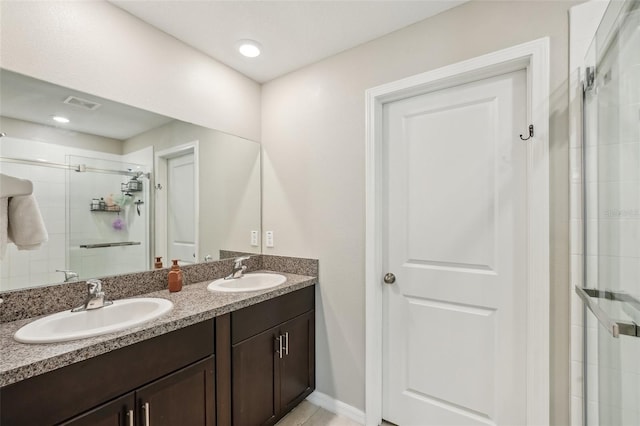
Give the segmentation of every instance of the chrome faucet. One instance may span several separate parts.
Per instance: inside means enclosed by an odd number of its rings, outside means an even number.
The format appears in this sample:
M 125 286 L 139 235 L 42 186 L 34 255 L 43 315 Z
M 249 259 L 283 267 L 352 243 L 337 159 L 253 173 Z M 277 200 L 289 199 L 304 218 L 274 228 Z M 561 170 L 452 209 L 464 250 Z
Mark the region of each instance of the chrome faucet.
M 75 272 L 71 270 L 56 270 L 56 272 L 63 272 L 64 274 L 64 282 L 78 281 L 78 273 Z
M 232 273 L 226 277 L 224 278 L 227 279 L 234 279 L 241 278 L 248 267 L 242 263 L 244 261 L 250 259 L 250 256 L 243 256 L 234 259 L 234 265 Z
M 73 309 L 72 308 L 72 312 L 78 312 L 82 311 L 95 309 L 104 307 L 112 304 L 113 302 L 105 299 L 105 295 L 102 289 L 102 282 L 97 279 L 91 279 L 87 281 L 87 296 L 85 302 L 81 305 Z

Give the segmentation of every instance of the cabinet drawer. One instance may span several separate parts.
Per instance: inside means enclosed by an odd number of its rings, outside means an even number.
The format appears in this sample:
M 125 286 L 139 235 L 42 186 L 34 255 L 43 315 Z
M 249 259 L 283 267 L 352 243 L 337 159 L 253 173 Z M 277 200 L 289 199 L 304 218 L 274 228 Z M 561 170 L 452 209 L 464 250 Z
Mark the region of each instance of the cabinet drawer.
M 121 395 L 201 359 L 213 354 L 214 334 L 213 319 L 203 322 L 116 350 L 4 387 L 0 389 L 0 424 L 9 426 L 16 425 L 55 424 Z
M 315 286 L 311 286 L 293 292 L 231 313 L 231 335 L 232 345 L 237 343 L 313 309 L 315 304 Z

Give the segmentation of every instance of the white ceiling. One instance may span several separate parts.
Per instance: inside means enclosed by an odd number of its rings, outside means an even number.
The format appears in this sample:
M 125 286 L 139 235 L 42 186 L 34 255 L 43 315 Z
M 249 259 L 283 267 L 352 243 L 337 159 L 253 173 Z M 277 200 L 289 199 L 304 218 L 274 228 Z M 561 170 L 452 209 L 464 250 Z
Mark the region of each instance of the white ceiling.
M 384 35 L 462 4 L 468 0 L 425 0 L 407 1 L 371 0 L 342 1 L 320 0 L 258 1 L 235 0 L 231 1 L 201 0 L 197 1 L 185 0 L 109 0 L 115 5 L 258 82 L 265 82 L 292 71 Z M 252 39 L 262 44 L 262 55 L 252 59 L 243 57 L 236 51 L 236 43 L 242 39 Z

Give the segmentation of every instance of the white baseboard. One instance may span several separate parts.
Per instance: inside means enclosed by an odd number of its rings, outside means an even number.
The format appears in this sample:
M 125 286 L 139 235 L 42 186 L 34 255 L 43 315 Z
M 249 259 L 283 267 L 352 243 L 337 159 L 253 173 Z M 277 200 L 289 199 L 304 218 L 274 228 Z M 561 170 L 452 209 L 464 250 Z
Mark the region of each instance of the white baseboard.
M 335 399 L 327 395 L 316 390 L 306 398 L 311 403 L 331 412 L 348 418 L 360 424 L 365 425 L 365 413 L 360 410 L 341 401 Z

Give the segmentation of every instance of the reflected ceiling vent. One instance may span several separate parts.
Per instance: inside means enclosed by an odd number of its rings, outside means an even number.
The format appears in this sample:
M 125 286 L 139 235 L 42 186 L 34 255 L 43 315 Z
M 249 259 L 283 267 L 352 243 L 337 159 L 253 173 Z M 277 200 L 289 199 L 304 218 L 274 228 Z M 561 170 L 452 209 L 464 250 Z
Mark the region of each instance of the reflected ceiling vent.
M 65 99 L 63 103 L 67 104 L 84 109 L 89 110 L 95 110 L 101 107 L 101 104 L 85 99 L 73 96 L 69 96 L 69 97 Z

